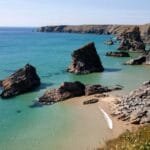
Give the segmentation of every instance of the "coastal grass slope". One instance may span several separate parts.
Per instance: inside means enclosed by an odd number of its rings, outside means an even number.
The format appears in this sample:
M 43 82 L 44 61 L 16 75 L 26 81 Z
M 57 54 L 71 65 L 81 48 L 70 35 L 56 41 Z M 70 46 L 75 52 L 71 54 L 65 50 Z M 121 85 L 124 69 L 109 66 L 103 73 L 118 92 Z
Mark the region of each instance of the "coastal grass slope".
M 105 145 L 105 147 L 97 149 L 98 150 L 149 150 L 150 148 L 150 125 L 145 125 L 147 126 L 142 126 L 138 128 L 138 129 L 134 131 L 130 131 L 128 130 L 124 133 L 119 136 L 118 138 L 108 141 Z

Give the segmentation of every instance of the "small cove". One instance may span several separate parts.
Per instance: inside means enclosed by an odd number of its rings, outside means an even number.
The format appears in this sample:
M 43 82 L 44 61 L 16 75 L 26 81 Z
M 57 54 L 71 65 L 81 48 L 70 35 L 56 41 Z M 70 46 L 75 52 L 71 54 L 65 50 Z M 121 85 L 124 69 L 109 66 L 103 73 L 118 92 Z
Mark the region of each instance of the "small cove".
M 118 44 L 111 46 L 105 45 L 104 42 L 112 37 L 111 35 L 78 34 L 60 33 L 43 33 L 33 32 L 33 29 L 27 28 L 21 28 L 17 29 L 11 28 L 0 28 L 0 80 L 8 76 L 17 69 L 23 67 L 26 63 L 30 63 L 36 67 L 42 81 L 41 87 L 37 90 L 30 93 L 24 94 L 5 101 L 0 99 L 0 150 L 18 150 L 20 149 L 25 150 L 29 149 L 42 150 L 51 149 L 55 150 L 60 149 L 73 149 L 71 148 L 82 149 L 92 148 L 97 145 L 107 137 L 110 132 L 102 115 L 97 109 L 89 116 L 88 111 L 92 111 L 95 107 L 94 105 L 87 109 L 82 109 L 80 106 L 71 104 L 68 102 L 34 109 L 29 107 L 35 99 L 42 95 L 46 89 L 57 87 L 64 81 L 80 81 L 87 84 L 95 84 L 99 83 L 104 85 L 113 86 L 117 84 L 121 85 L 125 87 L 123 92 L 127 92 L 139 86 L 144 81 L 149 80 L 150 70 L 150 66 L 126 66 L 122 64 L 130 58 L 118 58 L 106 57 L 105 54 L 108 51 L 113 51 L 117 49 Z M 106 69 L 104 73 L 95 73 L 87 75 L 75 75 L 64 72 L 70 63 L 72 51 L 91 41 L 95 42 L 97 50 Z

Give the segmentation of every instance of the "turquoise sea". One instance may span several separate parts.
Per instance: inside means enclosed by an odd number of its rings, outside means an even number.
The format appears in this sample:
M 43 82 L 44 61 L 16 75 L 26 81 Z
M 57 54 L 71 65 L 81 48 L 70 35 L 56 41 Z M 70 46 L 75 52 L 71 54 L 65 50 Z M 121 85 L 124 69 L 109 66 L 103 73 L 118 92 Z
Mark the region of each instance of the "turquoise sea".
M 11 74 L 17 69 L 23 67 L 27 62 L 35 66 L 42 82 L 42 84 L 40 88 L 33 92 L 21 95 L 5 101 L 0 99 L 0 150 L 54 150 L 87 149 L 94 148 L 89 144 L 95 140 L 98 144 L 104 139 L 97 139 L 97 142 L 94 137 L 100 137 L 97 135 L 104 135 L 101 137 L 105 138 L 104 130 L 107 130 L 104 124 L 104 119 L 100 120 L 101 127 L 99 132 L 94 132 L 94 130 L 97 126 L 88 121 L 88 119 L 82 119 L 86 116 L 86 112 L 84 112 L 77 107 L 68 104 L 62 103 L 50 106 L 46 106 L 41 108 L 31 108 L 32 102 L 44 93 L 45 89 L 47 89 L 59 86 L 64 81 L 81 81 L 85 83 L 94 84 L 99 83 L 111 86 L 118 84 L 125 86 L 123 92 L 126 93 L 140 85 L 144 81 L 149 80 L 150 72 L 150 66 L 126 66 L 121 64 L 130 58 L 113 58 L 104 56 L 106 52 L 116 50 L 118 43 L 112 46 L 108 46 L 104 44 L 105 41 L 115 37 L 111 35 L 77 34 L 69 33 L 37 33 L 35 28 L 0 28 L 0 80 L 5 78 Z M 102 73 L 95 73 L 88 75 L 75 75 L 68 73 L 65 71 L 71 61 L 71 53 L 76 49 L 92 41 L 95 42 L 98 53 L 100 56 L 106 71 Z M 131 54 L 134 58 L 137 54 Z

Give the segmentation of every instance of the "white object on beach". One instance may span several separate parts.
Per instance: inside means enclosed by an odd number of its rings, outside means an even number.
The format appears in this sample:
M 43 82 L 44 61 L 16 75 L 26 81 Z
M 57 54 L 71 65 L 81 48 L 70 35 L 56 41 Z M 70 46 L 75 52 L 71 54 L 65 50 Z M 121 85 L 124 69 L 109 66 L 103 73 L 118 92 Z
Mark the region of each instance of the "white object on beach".
M 99 106 L 99 110 L 102 112 L 107 123 L 109 128 L 112 129 L 113 129 L 113 123 L 111 119 L 107 113 L 101 108 Z

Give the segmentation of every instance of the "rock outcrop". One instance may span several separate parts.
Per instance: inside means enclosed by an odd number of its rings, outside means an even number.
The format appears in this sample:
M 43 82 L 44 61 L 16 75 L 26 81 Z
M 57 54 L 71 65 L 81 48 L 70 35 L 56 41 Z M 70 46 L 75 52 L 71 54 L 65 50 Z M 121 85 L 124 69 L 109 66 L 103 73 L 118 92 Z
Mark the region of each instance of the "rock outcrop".
M 120 101 L 118 101 L 115 108 L 114 109 L 113 115 L 117 116 L 118 118 L 124 121 L 128 121 L 133 124 L 141 124 L 150 123 L 150 81 L 146 82 L 141 86 L 141 87 L 136 90 L 132 91 L 129 95 L 122 97 Z
M 4 98 L 8 98 L 18 95 L 22 93 L 28 92 L 32 90 L 40 85 L 40 79 L 36 72 L 36 69 L 32 66 L 28 64 L 24 67 L 25 68 L 20 69 L 13 74 L 9 77 L 6 79 L 1 81 L 1 86 L 3 90 L 1 94 L 1 97 Z
M 134 27 L 133 27 L 123 32 L 120 36 L 121 40 L 122 38 L 121 43 L 118 49 L 119 50 L 125 50 L 134 51 L 138 51 L 142 52 L 145 51 L 145 45 L 142 39 L 141 38 L 140 31 L 138 26 Z
M 39 102 L 45 104 L 53 104 L 57 102 L 66 100 L 67 99 L 79 96 L 83 96 L 85 93 L 85 85 L 79 82 L 64 82 L 59 88 L 46 91 L 44 95 L 43 96 L 39 98 Z
M 146 60 L 146 56 L 142 55 L 144 56 L 139 56 L 138 58 L 132 59 L 128 61 L 125 63 L 123 64 L 128 65 L 139 65 L 144 64 Z
M 108 92 L 112 91 L 111 90 L 110 88 L 102 86 L 103 85 L 96 84 L 98 85 L 86 85 L 85 91 L 85 95 L 89 96 L 90 95 L 103 93 Z
M 110 88 L 99 85 L 85 85 L 80 82 L 76 81 L 77 82 L 64 82 L 60 87 L 56 89 L 52 89 L 45 92 L 43 96 L 41 96 L 37 102 L 36 101 L 34 105 L 31 105 L 34 107 L 44 105 L 51 105 L 58 102 L 66 100 L 70 98 L 78 97 L 79 96 L 85 96 L 97 94 L 100 94 L 113 91 L 116 90 L 123 89 L 117 86 L 117 87 Z
M 123 64 L 128 65 L 140 65 L 145 64 L 146 65 L 150 65 L 150 53 L 146 54 L 143 54 L 143 55 L 136 58 L 130 60 Z
M 79 49 L 74 51 L 72 55 L 72 64 L 70 66 L 67 71 L 72 73 L 79 74 L 86 74 L 96 72 L 100 72 L 104 71 L 104 69 L 102 65 L 101 61 L 98 55 L 96 50 L 95 45 L 94 43 L 90 43 L 88 44 L 83 47 Z
M 108 52 L 107 51 L 106 56 L 117 57 L 130 57 L 129 53 L 127 52 L 116 52 L 110 51 L 112 52 Z

